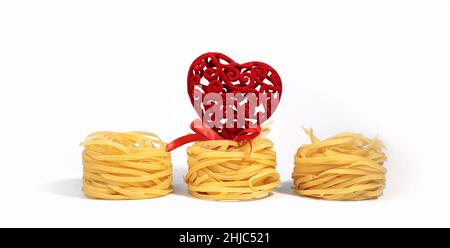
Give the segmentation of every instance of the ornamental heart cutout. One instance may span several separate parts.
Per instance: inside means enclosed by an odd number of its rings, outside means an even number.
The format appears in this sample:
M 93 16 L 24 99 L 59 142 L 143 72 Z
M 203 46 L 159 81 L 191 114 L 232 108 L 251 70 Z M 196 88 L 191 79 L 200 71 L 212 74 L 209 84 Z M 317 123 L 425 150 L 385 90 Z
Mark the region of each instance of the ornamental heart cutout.
M 282 94 L 282 82 L 277 72 L 270 66 L 262 62 L 249 62 L 241 64 L 235 62 L 227 56 L 220 53 L 205 53 L 194 60 L 189 70 L 187 80 L 187 87 L 190 100 L 203 122 L 214 130 L 224 139 L 231 139 L 244 129 L 251 127 L 260 125 L 272 115 L 277 107 Z

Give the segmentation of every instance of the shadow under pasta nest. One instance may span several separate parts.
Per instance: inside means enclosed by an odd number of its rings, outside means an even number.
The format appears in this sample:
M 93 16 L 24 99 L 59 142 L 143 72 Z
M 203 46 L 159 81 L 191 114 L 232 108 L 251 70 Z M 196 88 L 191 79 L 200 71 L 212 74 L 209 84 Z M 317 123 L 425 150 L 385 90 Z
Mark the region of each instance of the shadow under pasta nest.
M 293 184 L 292 181 L 284 181 L 282 182 L 281 182 L 280 186 L 274 189 L 274 192 L 275 194 L 280 193 L 282 194 L 294 196 L 298 197 L 299 196 L 295 191 L 293 188 Z
M 43 186 L 43 190 L 46 192 L 57 195 L 67 197 L 83 199 L 89 199 L 85 197 L 82 191 L 83 180 L 80 176 L 80 178 L 76 178 L 59 180 L 45 183 Z M 174 167 L 174 176 L 172 184 L 174 191 L 170 194 L 174 194 L 178 196 L 182 196 L 186 197 L 193 198 L 189 193 L 183 178 L 183 175 L 187 172 L 181 167 Z
M 83 195 L 82 188 L 82 178 L 75 178 L 71 179 L 67 179 L 55 181 L 44 184 L 44 187 L 45 191 L 54 194 L 62 196 L 82 199 L 86 199 L 87 198 Z
M 173 179 L 172 184 L 173 188 L 173 192 L 172 194 L 179 196 L 187 197 L 189 198 L 193 198 L 189 193 L 185 182 L 183 177 L 187 172 L 186 168 L 182 166 L 173 166 Z
M 293 187 L 293 182 L 291 181 L 285 181 L 281 183 L 279 187 L 274 190 L 274 194 L 282 194 L 289 195 L 301 198 L 304 200 L 319 201 L 319 202 L 323 201 L 332 202 L 343 203 L 368 202 L 376 200 L 380 198 L 369 199 L 354 201 L 342 201 L 330 200 L 315 198 L 313 197 L 300 195 L 296 193 L 294 188 Z M 384 196 L 379 196 L 382 197 Z
M 174 190 L 172 194 L 185 197 L 192 199 L 196 201 L 204 201 L 216 203 L 221 203 L 252 202 L 258 201 L 267 198 L 269 198 L 275 194 L 277 194 L 277 190 L 275 190 L 267 195 L 255 199 L 241 200 L 211 200 L 198 198 L 193 196 L 189 193 L 188 186 L 184 180 L 184 175 L 187 173 L 187 169 L 183 166 L 173 166 L 173 180 L 172 185 Z M 292 195 L 296 195 L 294 191 L 292 191 Z
M 270 194 L 261 198 L 242 201 L 232 201 L 234 200 L 226 201 L 213 201 L 209 200 L 199 199 L 191 195 L 188 190 L 187 186 L 183 178 L 187 171 L 183 166 L 173 166 L 173 176 L 174 174 L 172 185 L 174 190 L 172 194 L 189 198 L 197 201 L 224 202 L 248 202 L 257 201 L 280 193 L 299 197 L 292 188 L 292 182 L 288 181 L 282 182 L 280 186 L 274 190 L 275 191 Z M 88 199 L 83 194 L 82 190 L 83 178 L 73 178 L 71 179 L 66 179 L 49 182 L 44 184 L 44 191 L 57 195 L 74 198 L 83 199 Z
M 295 192 L 294 186 L 292 181 L 284 181 L 282 182 L 281 183 L 279 187 L 278 187 L 274 190 L 274 194 L 281 194 L 293 196 L 297 198 L 301 198 L 305 200 L 320 201 L 322 200 L 316 198 L 304 196 L 300 195 Z

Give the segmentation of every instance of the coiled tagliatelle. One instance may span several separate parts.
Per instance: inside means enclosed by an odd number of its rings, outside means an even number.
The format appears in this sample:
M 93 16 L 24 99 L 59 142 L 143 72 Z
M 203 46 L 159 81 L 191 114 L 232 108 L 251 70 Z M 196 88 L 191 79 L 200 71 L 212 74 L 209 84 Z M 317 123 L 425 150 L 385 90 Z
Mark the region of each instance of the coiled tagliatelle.
M 279 183 L 279 175 L 275 168 L 276 166 L 276 153 L 272 149 L 274 144 L 269 140 L 264 138 L 258 137 L 249 142 L 237 142 L 229 140 L 198 141 L 187 149 L 189 170 L 185 178 L 190 194 L 199 198 L 211 200 L 245 200 L 256 199 L 268 196 Z
M 386 159 L 385 155 L 382 151 L 383 146 L 382 142 L 376 139 L 371 140 L 359 134 L 347 133 L 343 133 L 321 141 L 314 135 L 312 129 L 309 130 L 305 129 L 306 134 L 310 137 L 312 144 L 305 145 L 299 148 L 295 157 L 295 168 L 292 176 L 294 180 L 295 189 L 298 194 L 305 196 L 329 200 L 362 200 L 376 198 L 382 194 L 385 184 L 385 175 L 386 171 L 383 165 Z
M 143 132 L 97 132 L 89 135 L 86 140 L 82 144 L 85 148 L 83 155 L 84 174 L 83 183 L 83 191 L 89 198 L 118 200 L 127 199 L 141 199 L 157 197 L 166 195 L 172 192 L 172 168 L 170 154 L 165 151 L 166 144 L 160 140 L 157 136 L 151 133 Z

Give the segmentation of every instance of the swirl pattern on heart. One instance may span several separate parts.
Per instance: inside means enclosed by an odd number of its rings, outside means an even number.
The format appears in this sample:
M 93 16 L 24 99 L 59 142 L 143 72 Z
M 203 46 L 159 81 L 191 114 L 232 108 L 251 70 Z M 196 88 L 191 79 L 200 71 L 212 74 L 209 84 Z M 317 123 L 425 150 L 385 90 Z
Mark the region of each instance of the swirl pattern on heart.
M 192 104 L 196 110 L 203 122 L 208 125 L 224 139 L 231 139 L 236 136 L 239 132 L 254 125 L 260 125 L 272 115 L 276 108 L 281 97 L 282 89 L 282 84 L 281 79 L 277 72 L 270 66 L 262 62 L 249 62 L 241 64 L 237 63 L 227 56 L 220 53 L 205 53 L 197 58 L 192 64 L 189 70 L 188 77 L 188 93 Z M 201 100 L 211 93 L 215 93 L 220 95 L 221 99 L 220 103 L 216 101 L 210 101 L 206 103 Z M 239 94 L 243 97 L 233 97 L 233 106 L 224 104 L 229 93 L 235 94 Z M 212 106 L 220 109 L 221 116 L 216 115 L 214 112 L 208 111 Z M 249 100 L 250 95 L 256 98 L 258 104 L 252 104 Z M 238 122 L 238 116 L 241 113 L 246 121 Z M 232 125 L 217 125 L 217 123 L 223 124 L 230 121 Z

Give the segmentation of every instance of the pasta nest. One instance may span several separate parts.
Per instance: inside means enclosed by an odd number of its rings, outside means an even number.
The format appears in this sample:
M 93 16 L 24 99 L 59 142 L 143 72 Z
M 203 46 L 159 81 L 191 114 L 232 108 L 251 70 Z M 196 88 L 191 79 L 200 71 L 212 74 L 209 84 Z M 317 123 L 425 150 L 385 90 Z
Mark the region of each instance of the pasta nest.
M 312 144 L 303 145 L 298 150 L 295 156 L 295 168 L 292 175 L 296 192 L 301 195 L 316 198 L 330 200 L 363 200 L 376 198 L 382 195 L 385 184 L 385 175 L 386 171 L 383 165 L 386 159 L 386 155 L 382 152 L 383 144 L 379 139 L 369 139 L 359 134 L 347 133 L 338 134 L 328 139 L 321 141 L 314 135 L 312 129 L 309 130 L 305 129 L 306 134 L 309 136 Z
M 189 170 L 185 177 L 190 194 L 198 198 L 210 200 L 248 200 L 261 198 L 270 195 L 274 188 L 278 186 L 280 182 L 279 175 L 276 169 L 276 154 L 273 149 L 273 143 L 269 140 L 259 136 L 250 142 L 237 142 L 230 140 L 199 141 L 187 148 Z
M 166 144 L 159 139 L 155 134 L 144 132 L 96 132 L 89 135 L 86 140 L 82 145 L 86 148 L 83 152 L 83 168 L 84 172 L 83 181 L 83 191 L 89 198 L 118 200 L 127 199 L 139 199 L 152 198 L 166 195 L 172 192 L 172 168 L 170 154 L 165 151 Z

